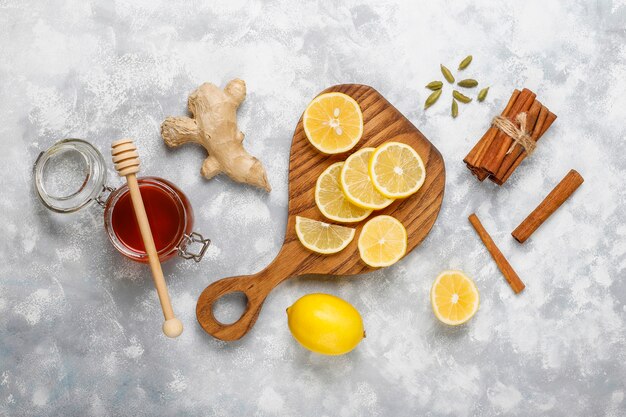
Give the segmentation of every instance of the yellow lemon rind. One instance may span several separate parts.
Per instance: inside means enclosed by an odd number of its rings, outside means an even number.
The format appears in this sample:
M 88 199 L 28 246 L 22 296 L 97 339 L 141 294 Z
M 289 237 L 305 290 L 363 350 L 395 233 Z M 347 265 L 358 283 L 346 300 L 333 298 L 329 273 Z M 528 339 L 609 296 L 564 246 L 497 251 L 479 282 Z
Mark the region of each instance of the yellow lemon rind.
M 331 294 L 314 293 L 303 296 L 287 309 L 288 323 L 289 330 L 296 341 L 305 348 L 316 353 L 335 356 L 345 354 L 355 349 L 362 340 L 365 334 L 362 317 L 356 308 L 346 301 Z M 328 335 L 334 333 L 336 337 L 329 338 Z M 341 327 L 350 324 L 346 329 Z

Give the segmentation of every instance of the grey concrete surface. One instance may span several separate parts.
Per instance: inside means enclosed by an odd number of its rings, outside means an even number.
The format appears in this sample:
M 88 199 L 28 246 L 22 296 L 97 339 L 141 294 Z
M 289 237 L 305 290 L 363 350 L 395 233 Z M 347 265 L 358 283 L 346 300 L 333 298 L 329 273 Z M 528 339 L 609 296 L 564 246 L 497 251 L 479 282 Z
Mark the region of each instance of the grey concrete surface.
M 625 416 L 626 224 L 625 206 L 626 8 L 625 1 L 532 1 L 526 2 L 342 1 L 68 1 L 0 0 L 0 416 L 496 416 Z M 293 130 L 306 104 L 323 88 L 346 81 L 372 85 L 411 120 L 441 151 L 447 163 L 447 187 L 443 207 L 434 229 L 422 245 L 393 267 L 357 278 L 305 277 L 285 282 L 270 295 L 254 329 L 241 342 L 223 343 L 204 333 L 195 320 L 195 302 L 202 289 L 221 277 L 257 272 L 277 254 L 286 225 L 288 155 Z M 132 136 L 141 150 L 143 173 L 164 177 L 179 185 L 191 199 L 196 213 L 196 228 L 215 242 L 201 264 L 173 260 L 164 266 L 175 308 L 187 328 L 178 340 L 167 340 L 159 330 L 162 317 L 147 268 L 121 257 L 106 240 L 101 209 L 95 205 L 65 216 L 46 211 L 33 192 L 31 167 L 39 152 L 63 137 L 85 138 L 107 155 L 111 140 Z M 237 76 L 247 81 L 248 96 L 238 115 L 247 148 L 264 162 L 274 189 L 269 195 L 221 177 L 206 182 L 198 173 L 205 152 L 200 147 L 165 148 L 158 129 L 166 115 L 184 115 L 187 95 L 203 81 L 223 84 Z M 460 162 L 514 89 L 529 86 L 559 117 L 536 151 L 503 187 L 475 181 Z M 324 291 L 346 299 L 362 312 L 368 337 L 353 353 L 340 357 L 323 357 L 304 350 L 290 337 L 284 309 L 304 294 Z M 441 269 L 462 269 L 476 280 L 481 294 L 481 309 L 468 325 L 452 329 L 439 324 L 431 312 L 428 295 L 431 284 Z M 427 82 L 440 78 L 439 63 L 454 69 L 467 53 L 475 57 L 465 74 L 492 88 L 485 103 L 461 105 L 458 119 L 449 117 L 449 85 L 438 104 L 423 112 Z M 511 231 L 571 167 L 580 171 L 586 181 L 576 194 L 522 247 L 509 236 Z M 528 287 L 519 297 L 512 293 L 467 221 L 469 213 L 476 212 Z M 221 314 L 232 316 L 239 307 L 235 302 L 220 306 Z M 110 186 L 122 184 L 108 163 Z

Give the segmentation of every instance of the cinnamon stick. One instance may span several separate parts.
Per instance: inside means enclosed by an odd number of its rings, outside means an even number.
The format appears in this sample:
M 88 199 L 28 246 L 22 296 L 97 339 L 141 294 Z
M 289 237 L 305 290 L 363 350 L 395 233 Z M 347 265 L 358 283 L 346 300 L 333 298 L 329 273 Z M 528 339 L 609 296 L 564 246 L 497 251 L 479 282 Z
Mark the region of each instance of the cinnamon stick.
M 475 176 L 477 176 L 480 181 L 484 180 L 488 174 L 483 170 L 478 167 L 482 152 L 483 152 L 485 147 L 491 142 L 498 130 L 491 126 L 483 136 L 477 143 L 464 160 L 464 161 Z
M 572 169 L 530 214 L 526 218 L 511 234 L 518 242 L 523 243 L 527 240 L 538 227 L 565 202 L 584 181 L 583 177 L 575 170 Z
M 510 154 L 506 156 L 501 166 L 495 176 L 499 182 L 504 183 L 506 175 L 522 153 L 525 153 L 525 149 L 521 146 L 517 145 Z M 549 112 L 545 106 L 541 106 L 540 110 L 532 130 L 531 137 L 535 142 L 538 140 L 540 132 L 545 122 Z
M 485 151 L 498 133 L 498 128 L 491 126 L 463 160 L 474 175 L 476 175 L 480 181 L 484 180 L 489 174 L 483 169 L 479 167 Z M 521 92 L 519 90 L 515 89 L 501 114 L 503 117 L 507 117 L 518 98 Z
M 497 135 L 499 131 L 495 126 L 491 126 L 483 136 L 476 147 L 476 152 L 475 157 L 472 161 L 469 155 L 472 155 L 473 148 L 470 152 L 467 159 L 470 160 L 472 165 L 476 167 L 481 167 L 481 162 L 485 154 L 491 143 Z M 519 97 L 521 93 L 519 90 L 515 90 L 512 95 L 503 111 L 501 115 L 505 117 L 509 116 Z
M 478 166 L 484 152 L 491 142 L 499 130 L 492 126 L 488 130 L 469 153 L 463 161 L 473 166 Z M 520 94 L 519 90 L 515 89 L 513 93 L 501 115 L 505 117 L 508 115 Z
M 541 126 L 537 128 L 537 137 L 535 141 L 538 141 L 548 129 L 555 120 L 556 120 L 557 116 L 544 107 L 546 112 L 546 115 Z M 500 178 L 501 184 L 507 181 L 510 176 L 525 158 L 526 158 L 527 154 L 525 151 L 521 151 L 517 157 L 514 162 L 508 169 L 506 173 Z M 539 124 L 539 121 L 536 123 Z
M 506 174 L 522 152 L 526 152 L 522 145 L 518 143 L 505 154 L 501 164 L 496 173 L 490 177 L 492 181 L 500 185 L 504 182 L 503 179 Z M 538 131 L 535 131 L 535 128 L 538 123 L 543 123 L 540 119 L 542 109 L 548 110 L 541 103 L 539 100 L 535 100 L 527 113 L 526 122 L 526 128 L 530 133 L 529 135 L 534 142 L 537 142 Z
M 485 154 L 481 167 L 491 174 L 495 174 L 498 170 L 505 156 L 513 141 L 513 139 L 504 132 L 498 131 L 498 133 L 490 145 Z M 530 109 L 536 97 L 535 93 L 525 88 L 522 91 L 519 98 L 513 107 L 508 118 L 514 121 L 519 113 L 526 112 Z
M 528 155 L 526 148 L 517 133 L 512 138 L 511 128 L 505 129 L 492 125 L 471 150 L 463 160 L 470 171 L 481 181 L 487 178 L 500 186 L 507 181 L 514 171 Z M 536 99 L 536 95 L 531 91 L 525 88 L 521 92 L 515 89 L 501 116 L 507 118 L 511 122 L 517 125 L 516 117 L 521 113 L 526 113 L 526 121 L 524 129 L 532 141 L 536 143 L 556 119 L 556 115 L 552 113 Z
M 525 287 L 525 285 L 521 280 L 494 242 L 491 237 L 485 229 L 476 215 L 477 214 L 471 214 L 468 219 L 474 228 L 490 254 L 496 263 L 498 267 L 513 290 L 517 294 L 521 292 Z

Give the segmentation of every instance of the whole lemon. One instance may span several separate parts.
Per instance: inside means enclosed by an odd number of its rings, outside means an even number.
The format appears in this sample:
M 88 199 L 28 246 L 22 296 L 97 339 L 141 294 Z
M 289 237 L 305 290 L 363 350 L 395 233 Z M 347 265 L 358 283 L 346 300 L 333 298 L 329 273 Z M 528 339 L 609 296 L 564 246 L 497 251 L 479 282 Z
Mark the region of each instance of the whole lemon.
M 314 352 L 329 355 L 338 355 L 347 353 L 354 349 L 365 336 L 362 319 L 359 313 L 352 305 L 340 298 L 327 294 L 316 293 L 303 296 L 287 309 L 288 321 L 289 328 L 294 338 L 306 348 Z

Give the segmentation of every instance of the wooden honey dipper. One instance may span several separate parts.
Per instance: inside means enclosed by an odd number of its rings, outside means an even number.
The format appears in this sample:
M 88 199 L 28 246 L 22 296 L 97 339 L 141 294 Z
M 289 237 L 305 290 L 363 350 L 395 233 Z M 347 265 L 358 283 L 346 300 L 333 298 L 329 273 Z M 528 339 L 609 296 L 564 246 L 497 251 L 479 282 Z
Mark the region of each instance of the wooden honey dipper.
M 153 278 L 165 319 L 162 329 L 165 335 L 171 338 L 179 337 L 183 330 L 182 321 L 175 317 L 156 248 L 141 195 L 137 179 L 135 174 L 139 171 L 139 157 L 136 147 L 131 139 L 122 139 L 112 142 L 111 147 L 112 160 L 119 175 L 126 178 L 135 214 L 147 255 Z

